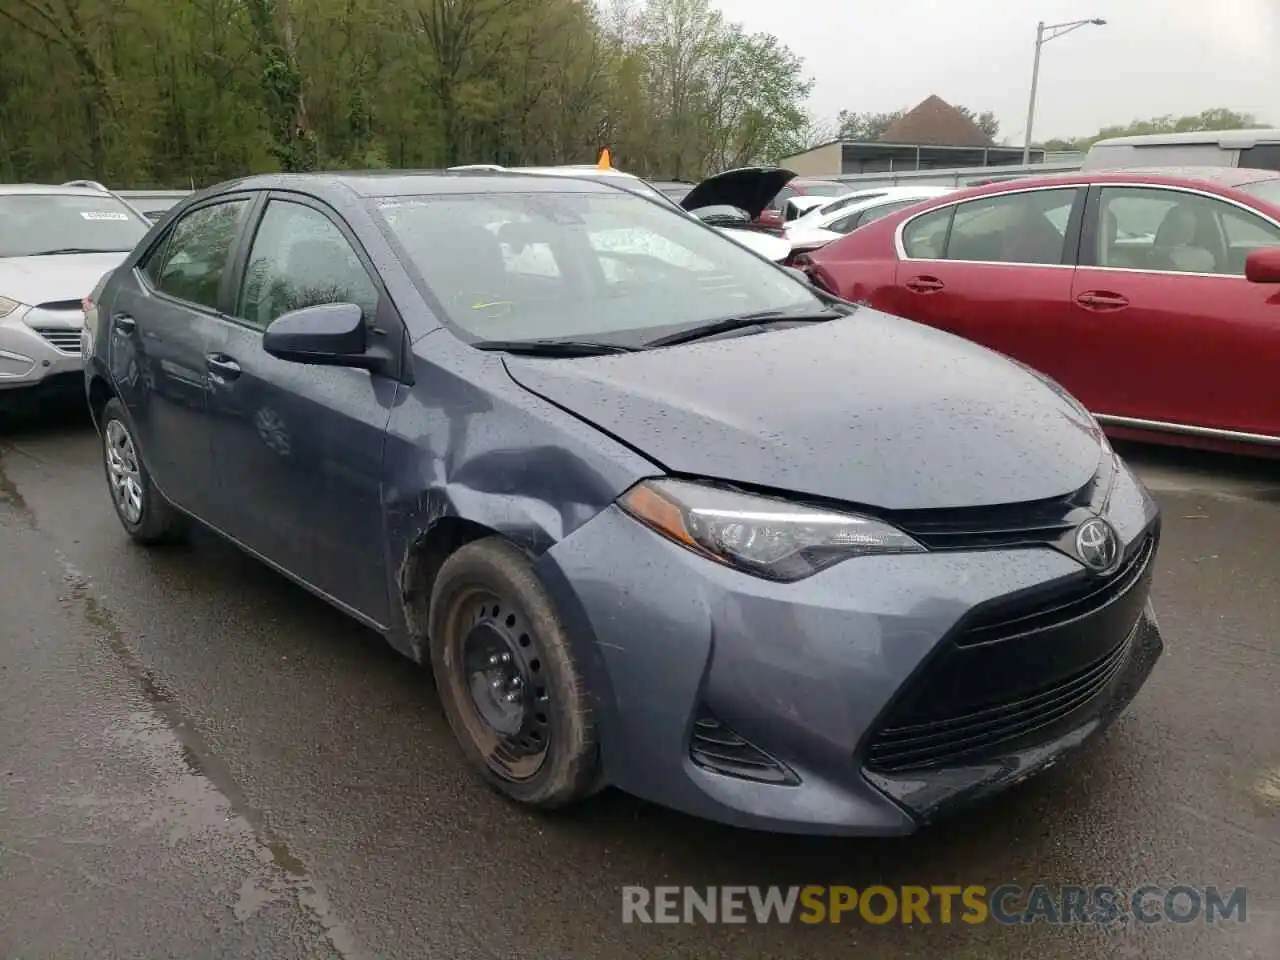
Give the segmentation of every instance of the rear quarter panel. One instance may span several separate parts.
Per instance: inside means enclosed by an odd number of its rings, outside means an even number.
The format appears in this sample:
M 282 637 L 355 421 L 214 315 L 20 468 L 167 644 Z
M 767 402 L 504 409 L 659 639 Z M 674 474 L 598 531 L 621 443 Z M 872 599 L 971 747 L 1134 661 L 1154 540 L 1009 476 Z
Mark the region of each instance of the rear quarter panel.
M 901 217 L 894 215 L 874 222 L 851 233 L 802 259 L 801 268 L 820 285 L 844 299 L 855 302 L 866 301 L 877 309 L 892 313 L 900 313 L 895 284 L 897 258 L 893 243 L 894 230 Z

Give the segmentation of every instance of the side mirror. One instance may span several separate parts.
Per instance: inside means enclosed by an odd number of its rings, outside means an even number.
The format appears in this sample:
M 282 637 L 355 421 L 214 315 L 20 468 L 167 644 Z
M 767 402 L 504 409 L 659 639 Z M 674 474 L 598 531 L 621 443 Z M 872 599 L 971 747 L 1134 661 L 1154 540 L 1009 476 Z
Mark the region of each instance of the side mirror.
M 1280 283 L 1280 246 L 1272 246 L 1255 250 L 1246 257 L 1245 274 L 1247 280 L 1254 283 Z
M 281 315 L 267 327 L 263 337 L 263 350 L 280 359 L 307 364 L 357 367 L 372 370 L 381 369 L 387 358 L 369 352 L 368 333 L 361 307 L 351 303 L 332 303 L 301 308 Z

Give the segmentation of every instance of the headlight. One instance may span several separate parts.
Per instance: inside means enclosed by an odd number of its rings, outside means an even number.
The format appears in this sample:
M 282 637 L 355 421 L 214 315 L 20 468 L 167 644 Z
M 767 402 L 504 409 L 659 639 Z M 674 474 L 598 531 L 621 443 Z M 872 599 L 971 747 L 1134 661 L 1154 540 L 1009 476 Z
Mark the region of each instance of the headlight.
M 794 504 L 784 500 L 741 493 L 705 484 L 672 480 L 648 480 L 636 485 L 620 498 L 619 505 L 631 515 L 673 541 L 709 559 L 775 581 L 795 581 L 855 556 L 925 552 L 925 548 L 900 530 L 874 518 Z
M 0 296 L 0 318 L 6 317 L 22 307 L 22 303 L 11 298 Z

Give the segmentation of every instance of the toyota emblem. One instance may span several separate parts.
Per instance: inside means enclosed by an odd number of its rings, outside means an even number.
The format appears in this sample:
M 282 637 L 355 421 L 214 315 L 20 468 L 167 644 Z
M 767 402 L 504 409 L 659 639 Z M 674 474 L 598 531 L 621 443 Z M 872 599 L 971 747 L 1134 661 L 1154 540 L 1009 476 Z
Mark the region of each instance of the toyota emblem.
M 1081 562 L 1094 573 L 1101 573 L 1110 570 L 1116 563 L 1119 557 L 1119 539 L 1113 527 L 1105 520 L 1098 518 L 1091 518 L 1080 525 L 1077 529 L 1075 537 L 1076 554 Z

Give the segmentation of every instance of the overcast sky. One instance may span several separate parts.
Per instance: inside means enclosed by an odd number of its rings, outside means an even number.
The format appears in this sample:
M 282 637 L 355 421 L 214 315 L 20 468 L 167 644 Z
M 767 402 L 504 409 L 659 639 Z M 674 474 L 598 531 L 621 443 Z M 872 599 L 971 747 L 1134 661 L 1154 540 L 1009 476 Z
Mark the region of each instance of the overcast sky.
M 1102 126 L 1167 114 L 1190 114 L 1220 106 L 1251 113 L 1280 127 L 1280 0 L 856 0 L 809 0 L 789 6 L 779 0 L 712 0 L 730 17 L 753 31 L 769 31 L 804 58 L 807 72 L 816 81 L 810 108 L 822 118 L 833 118 L 840 109 L 883 111 L 914 105 L 930 94 L 977 111 L 994 110 L 1000 122 L 1000 138 L 1020 144 L 1023 138 L 1037 21 L 1055 23 L 1102 16 L 1109 24 L 1085 27 L 1043 46 L 1034 134 L 1038 138 L 1092 134 Z

